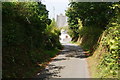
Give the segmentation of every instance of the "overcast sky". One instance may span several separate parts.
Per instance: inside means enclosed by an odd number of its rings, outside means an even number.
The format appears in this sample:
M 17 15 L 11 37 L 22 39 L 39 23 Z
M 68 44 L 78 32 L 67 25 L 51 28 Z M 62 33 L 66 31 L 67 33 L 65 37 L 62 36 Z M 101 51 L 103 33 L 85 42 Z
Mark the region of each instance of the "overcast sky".
M 49 12 L 49 18 L 52 18 L 50 19 L 55 18 L 56 20 L 56 15 L 59 15 L 61 13 L 65 15 L 65 9 L 66 11 L 69 3 L 69 1 L 67 0 L 42 0 L 42 3 L 46 5 L 46 7 Z

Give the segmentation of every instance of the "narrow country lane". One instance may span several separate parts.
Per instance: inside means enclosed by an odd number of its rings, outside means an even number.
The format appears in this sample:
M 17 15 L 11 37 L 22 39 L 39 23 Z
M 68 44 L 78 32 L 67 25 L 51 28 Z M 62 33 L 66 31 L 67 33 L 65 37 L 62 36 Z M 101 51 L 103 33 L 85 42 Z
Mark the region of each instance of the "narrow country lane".
M 61 44 L 65 47 L 64 48 L 58 56 L 54 58 L 52 62 L 51 61 L 49 65 L 48 63 L 48 66 L 41 72 L 37 74 L 37 77 L 40 78 L 90 78 L 88 70 L 87 62 L 85 56 L 84 58 L 83 50 L 78 46 L 74 44 L 67 43 L 63 43 L 65 44 Z

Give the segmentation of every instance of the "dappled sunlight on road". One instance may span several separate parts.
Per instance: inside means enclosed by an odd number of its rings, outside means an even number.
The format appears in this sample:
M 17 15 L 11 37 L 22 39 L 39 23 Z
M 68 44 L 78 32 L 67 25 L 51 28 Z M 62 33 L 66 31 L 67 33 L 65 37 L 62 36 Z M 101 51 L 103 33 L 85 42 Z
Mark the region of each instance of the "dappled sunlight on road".
M 64 48 L 62 51 L 61 49 L 61 51 L 58 56 L 57 56 L 49 63 L 45 69 L 46 70 L 41 71 L 39 75 L 36 76 L 39 78 L 47 79 L 50 78 L 90 78 L 88 70 L 88 68 L 85 55 L 84 56 L 83 51 L 81 47 L 77 45 L 68 43 L 61 44 L 65 47 Z

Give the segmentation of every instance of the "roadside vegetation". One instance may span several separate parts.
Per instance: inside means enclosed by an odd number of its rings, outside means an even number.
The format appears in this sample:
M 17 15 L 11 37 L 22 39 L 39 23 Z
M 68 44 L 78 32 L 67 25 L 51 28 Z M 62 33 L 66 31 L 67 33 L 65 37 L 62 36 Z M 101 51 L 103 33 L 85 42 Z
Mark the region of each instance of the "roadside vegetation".
M 59 42 L 59 36 L 60 30 L 56 28 L 54 20 L 50 20 L 48 17 L 48 11 L 46 10 L 46 6 L 44 5 L 40 2 L 3 2 L 2 5 L 2 30 L 3 34 L 2 39 L 2 77 L 5 78 L 19 78 L 34 77 L 34 75 L 43 68 L 48 61 L 50 61 L 50 58 L 54 57 L 59 51 L 62 47 L 60 43 Z
M 66 12 L 66 14 L 68 18 L 69 30 L 69 32 L 73 39 L 73 41 L 79 43 L 79 44 L 89 55 L 89 57 L 87 58 L 91 75 L 92 78 L 118 78 L 119 64 L 119 56 L 118 56 L 120 52 L 119 50 L 120 48 L 120 6 L 119 2 L 117 3 L 113 2 L 103 3 L 97 3 L 91 2 L 87 3 L 77 2 L 72 2 L 68 5 L 70 6 Z
M 42 70 L 51 59 L 52 57 L 56 56 L 59 51 L 59 50 L 63 48 L 60 43 L 59 40 L 60 31 L 62 28 L 57 29 L 55 20 L 53 18 L 52 20 L 48 18 L 48 11 L 46 10 L 46 6 L 39 2 L 3 2 L 2 5 L 2 77 L 5 78 L 30 78 L 35 76 L 38 71 Z M 84 3 L 78 2 L 71 2 L 67 11 L 66 10 L 66 15 L 68 18 L 68 27 L 62 29 L 69 29 L 68 32 L 72 38 L 71 44 L 72 43 L 76 43 L 80 45 L 88 55 L 87 61 L 88 61 L 90 71 L 92 79 L 93 78 L 118 78 L 119 66 L 120 41 L 120 6 L 119 2 L 98 3 L 88 2 Z

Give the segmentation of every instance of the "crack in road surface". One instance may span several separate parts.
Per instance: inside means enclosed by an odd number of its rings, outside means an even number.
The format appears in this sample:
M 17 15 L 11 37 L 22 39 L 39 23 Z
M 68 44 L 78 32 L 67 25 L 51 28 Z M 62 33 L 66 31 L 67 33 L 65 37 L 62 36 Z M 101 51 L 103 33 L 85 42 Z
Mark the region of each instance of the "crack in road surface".
M 82 47 L 81 49 L 79 46 L 78 46 L 74 44 L 66 43 L 67 44 L 63 44 L 64 48 L 58 56 L 54 58 L 52 62 L 51 61 L 44 70 L 39 73 L 38 73 L 37 77 L 40 78 L 48 79 L 51 78 L 90 78 L 87 65 L 86 59 L 84 54 L 83 53 Z

